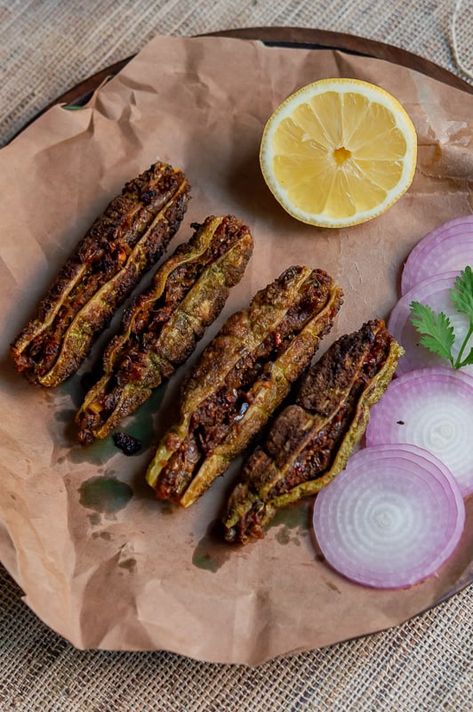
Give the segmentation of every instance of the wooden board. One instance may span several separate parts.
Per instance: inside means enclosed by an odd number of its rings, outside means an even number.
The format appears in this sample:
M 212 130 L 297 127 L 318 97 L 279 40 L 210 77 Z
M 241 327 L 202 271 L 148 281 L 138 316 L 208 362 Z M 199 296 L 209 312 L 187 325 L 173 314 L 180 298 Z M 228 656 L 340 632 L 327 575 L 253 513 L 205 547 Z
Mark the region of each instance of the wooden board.
M 260 40 L 269 45 L 337 50 L 359 55 L 380 59 L 418 71 L 430 77 L 469 93 L 473 93 L 473 87 L 447 70 L 425 59 L 405 50 L 382 43 L 346 34 L 312 29 L 272 27 L 274 28 L 251 28 L 213 33 L 209 36 L 221 36 Z M 102 70 L 74 87 L 50 104 L 80 105 L 86 102 L 90 96 L 107 78 L 115 75 L 130 61 L 131 56 Z M 459 590 L 469 583 L 465 581 L 457 588 Z M 457 591 L 449 592 L 448 597 Z

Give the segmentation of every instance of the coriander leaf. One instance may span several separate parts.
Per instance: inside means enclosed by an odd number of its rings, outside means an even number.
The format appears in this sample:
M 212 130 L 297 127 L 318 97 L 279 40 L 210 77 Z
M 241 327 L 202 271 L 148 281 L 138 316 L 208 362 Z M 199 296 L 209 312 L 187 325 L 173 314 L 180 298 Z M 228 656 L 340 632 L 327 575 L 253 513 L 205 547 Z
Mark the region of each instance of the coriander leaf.
M 456 279 L 454 286 L 450 291 L 450 297 L 457 310 L 462 313 L 467 314 L 471 321 L 473 321 L 473 272 L 470 266 L 467 266 Z
M 458 369 L 467 364 L 470 357 L 470 353 L 463 361 L 463 355 L 473 333 L 473 321 L 470 320 L 470 325 L 457 356 L 454 363 L 454 368 Z
M 473 364 L 473 347 L 466 358 L 461 361 L 460 367 Z
M 429 306 L 414 301 L 410 305 L 412 323 L 421 336 L 420 343 L 426 348 L 432 352 L 449 361 L 453 366 L 453 359 L 451 350 L 455 340 L 454 328 L 449 319 L 443 312 L 437 313 L 432 310 Z

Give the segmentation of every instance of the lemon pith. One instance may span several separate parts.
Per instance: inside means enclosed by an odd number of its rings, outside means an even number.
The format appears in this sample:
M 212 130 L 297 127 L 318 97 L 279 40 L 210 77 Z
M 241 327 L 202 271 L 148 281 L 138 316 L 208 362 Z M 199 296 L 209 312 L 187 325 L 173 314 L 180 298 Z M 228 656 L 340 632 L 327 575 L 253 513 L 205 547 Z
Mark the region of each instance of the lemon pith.
M 264 129 L 260 153 L 260 162 L 264 178 L 276 198 L 289 213 L 298 219 L 311 224 L 328 227 L 341 227 L 364 222 L 382 213 L 406 191 L 412 181 L 415 172 L 417 140 L 414 126 L 406 111 L 398 101 L 383 89 L 363 81 L 350 79 L 326 79 L 306 86 L 287 98 L 271 116 Z

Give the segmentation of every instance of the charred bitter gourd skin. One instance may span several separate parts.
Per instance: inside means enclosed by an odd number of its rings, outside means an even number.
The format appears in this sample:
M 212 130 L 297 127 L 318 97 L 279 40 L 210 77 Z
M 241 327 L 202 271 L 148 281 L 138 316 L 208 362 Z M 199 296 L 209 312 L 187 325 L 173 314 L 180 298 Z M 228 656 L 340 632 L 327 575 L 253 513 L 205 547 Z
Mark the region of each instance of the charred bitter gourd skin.
M 248 309 L 236 313 L 229 318 L 215 338 L 204 351 L 183 389 L 177 425 L 169 430 L 162 440 L 147 473 L 147 481 L 154 488 L 158 499 L 169 499 L 186 507 L 191 505 L 227 467 L 232 458 L 241 452 L 264 425 L 287 394 L 292 384 L 312 359 L 322 335 L 329 331 L 342 302 L 342 291 L 324 271 L 297 266 L 288 268 L 282 275 L 255 296 Z
M 57 386 L 76 371 L 90 350 L 94 339 L 105 327 L 119 306 L 138 283 L 143 275 L 160 257 L 179 227 L 189 200 L 189 184 L 182 171 L 164 163 L 157 162 L 139 176 L 125 185 L 121 194 L 113 199 L 101 217 L 96 220 L 59 273 L 46 295 L 39 304 L 37 316 L 27 324 L 11 347 L 11 355 L 17 370 L 33 383 L 49 387 Z
M 255 449 L 243 468 L 241 479 L 230 495 L 223 520 L 225 537 L 230 542 L 246 543 L 252 539 L 264 537 L 265 528 L 279 509 L 308 495 L 316 493 L 344 468 L 353 449 L 365 432 L 369 417 L 369 410 L 382 396 L 393 376 L 403 351 L 387 331 L 382 321 L 374 320 L 367 323 L 358 331 L 340 338 L 315 365 L 311 367 L 303 379 L 293 403 L 287 406 L 275 420 L 263 444 Z
M 179 246 L 174 253 L 157 271 L 149 288 L 142 293 L 125 313 L 120 331 L 110 342 L 105 352 L 103 362 L 103 375 L 87 394 L 76 416 L 79 441 L 88 445 L 96 438 L 104 438 L 128 415 L 135 411 L 151 394 L 192 352 L 208 325 L 212 323 L 221 311 L 231 288 L 240 281 L 252 253 L 253 239 L 247 226 L 233 216 L 216 217 L 210 216 L 200 225 L 194 225 L 196 231 L 189 241 Z

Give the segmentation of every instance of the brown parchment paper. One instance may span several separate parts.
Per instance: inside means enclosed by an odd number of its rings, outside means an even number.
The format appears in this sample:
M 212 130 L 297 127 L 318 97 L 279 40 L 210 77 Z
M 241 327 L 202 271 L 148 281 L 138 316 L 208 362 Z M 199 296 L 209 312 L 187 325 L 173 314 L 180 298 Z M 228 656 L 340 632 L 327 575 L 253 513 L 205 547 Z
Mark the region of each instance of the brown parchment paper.
M 291 264 L 304 263 L 326 269 L 345 287 L 345 304 L 325 348 L 342 333 L 356 329 L 369 317 L 386 316 L 396 301 L 400 268 L 411 247 L 429 230 L 449 218 L 471 212 L 473 160 L 473 97 L 416 73 L 378 60 L 346 56 L 337 52 L 268 48 L 255 42 L 215 38 L 193 39 L 157 37 L 80 111 L 53 108 L 0 153 L 0 296 L 2 357 L 0 384 L 0 559 L 25 592 L 25 601 L 46 623 L 81 648 L 132 649 L 167 649 L 205 660 L 254 664 L 281 654 L 324 645 L 393 626 L 441 600 L 473 579 L 473 514 L 470 500 L 466 532 L 455 555 L 436 577 L 407 591 L 376 591 L 352 584 L 332 571 L 318 558 L 308 527 L 312 502 L 305 502 L 282 513 L 263 541 L 238 550 L 216 542 L 210 533 L 238 463 L 190 511 L 176 511 L 155 502 L 142 477 L 151 450 L 127 459 L 108 441 L 83 450 L 74 444 L 68 427 L 80 394 L 80 374 L 55 391 L 34 388 L 14 373 L 7 356 L 8 345 L 83 232 L 126 181 L 159 157 L 182 166 L 191 180 L 193 201 L 171 249 L 190 234 L 189 224 L 212 213 L 232 212 L 249 222 L 255 236 L 255 253 L 242 283 L 234 290 L 219 321 L 206 333 L 205 344 L 229 313 L 246 304 L 252 294 Z M 412 189 L 385 215 L 364 225 L 338 231 L 324 231 L 298 223 L 281 210 L 263 184 L 258 165 L 258 148 L 264 121 L 283 98 L 305 83 L 328 76 L 356 77 L 380 84 L 399 98 L 415 121 L 419 142 L 418 167 Z M 173 417 L 182 369 L 125 427 L 149 445 Z M 104 343 L 103 339 L 82 371 L 86 371 Z

